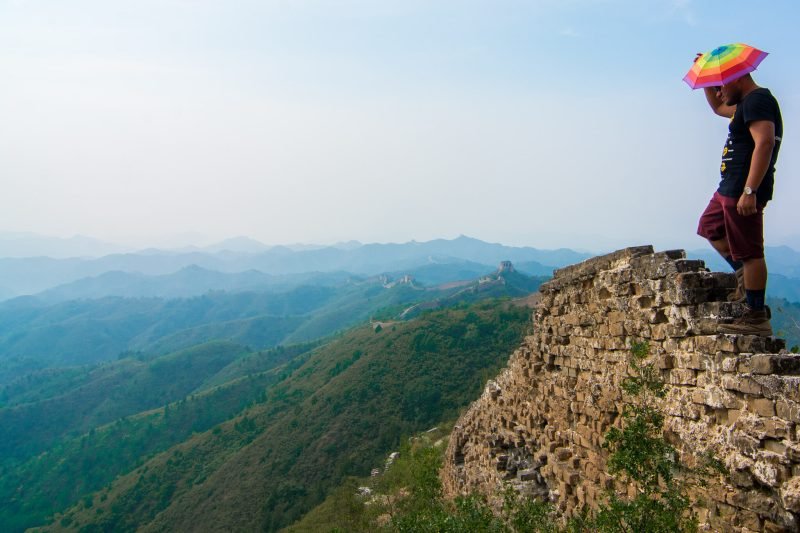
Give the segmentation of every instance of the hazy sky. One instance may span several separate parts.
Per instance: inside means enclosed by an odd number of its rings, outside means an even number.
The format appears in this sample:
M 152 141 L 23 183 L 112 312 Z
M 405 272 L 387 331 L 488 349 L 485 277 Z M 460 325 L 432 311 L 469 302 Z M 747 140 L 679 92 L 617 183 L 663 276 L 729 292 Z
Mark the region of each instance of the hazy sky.
M 27 231 L 60 236 L 82 234 L 119 242 L 156 243 L 189 232 L 210 240 L 245 234 L 267 243 L 425 240 L 462 234 L 505 244 L 596 249 L 652 242 L 658 247 L 703 248 L 695 232 L 697 218 L 716 187 L 727 122 L 711 114 L 700 91 L 692 91 L 681 81 L 696 52 L 742 41 L 770 52 L 754 77 L 779 97 L 786 129 L 777 171 L 776 198 L 767 210 L 767 244 L 800 243 L 796 207 L 800 194 L 800 127 L 799 10 L 797 1 L 587 0 L 297 0 L 247 1 L 225 0 L 0 0 L 0 231 Z

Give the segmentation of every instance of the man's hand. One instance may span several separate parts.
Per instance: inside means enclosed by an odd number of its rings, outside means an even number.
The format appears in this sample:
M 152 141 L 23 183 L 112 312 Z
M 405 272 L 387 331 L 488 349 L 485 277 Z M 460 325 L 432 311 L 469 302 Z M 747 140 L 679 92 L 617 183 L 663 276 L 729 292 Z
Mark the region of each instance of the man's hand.
M 742 194 L 739 199 L 737 203 L 737 211 L 740 215 L 745 216 L 749 216 L 754 214 L 757 212 L 756 195 L 754 194 L 748 195 Z

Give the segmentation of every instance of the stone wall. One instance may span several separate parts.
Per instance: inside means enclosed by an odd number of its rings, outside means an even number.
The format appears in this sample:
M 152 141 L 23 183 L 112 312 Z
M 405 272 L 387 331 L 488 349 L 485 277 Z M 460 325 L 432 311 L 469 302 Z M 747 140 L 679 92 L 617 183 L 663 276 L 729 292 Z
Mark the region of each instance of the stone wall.
M 719 531 L 800 531 L 800 424 L 800 357 L 787 353 L 781 339 L 715 334 L 718 321 L 735 314 L 735 305 L 724 301 L 735 286 L 734 275 L 709 272 L 701 261 L 686 260 L 683 250 L 654 253 L 650 246 L 625 249 L 556 271 L 553 279 L 541 287 L 541 301 L 534 314 L 533 332 L 512 355 L 507 366 L 460 419 L 450 439 L 441 476 L 449 496 L 477 491 L 496 499 L 508 482 L 524 493 L 547 498 L 568 513 L 587 504 L 592 507 L 603 500 L 606 489 L 626 491 L 607 474 L 603 436 L 612 424 L 619 424 L 624 399 L 620 385 L 626 374 L 631 342 L 646 340 L 668 388 L 663 406 L 666 416 L 665 435 L 690 465 L 701 452 L 710 451 L 728 467 L 730 476 L 714 480 L 704 492 L 705 506 L 697 511 L 704 528 Z

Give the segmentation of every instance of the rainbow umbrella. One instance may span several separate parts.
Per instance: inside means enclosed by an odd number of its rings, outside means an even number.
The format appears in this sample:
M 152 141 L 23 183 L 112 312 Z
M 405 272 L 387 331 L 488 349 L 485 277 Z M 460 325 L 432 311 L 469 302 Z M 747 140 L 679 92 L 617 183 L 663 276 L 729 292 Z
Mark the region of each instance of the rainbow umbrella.
M 692 67 L 683 79 L 692 89 L 723 85 L 741 77 L 755 69 L 768 54 L 746 44 L 739 43 L 721 46 L 696 58 Z

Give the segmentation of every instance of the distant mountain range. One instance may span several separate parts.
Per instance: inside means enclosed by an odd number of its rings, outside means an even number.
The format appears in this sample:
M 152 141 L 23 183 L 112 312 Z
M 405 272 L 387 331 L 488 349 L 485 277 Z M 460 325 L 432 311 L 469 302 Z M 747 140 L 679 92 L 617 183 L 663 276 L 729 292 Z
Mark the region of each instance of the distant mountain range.
M 283 276 L 270 276 L 255 272 L 225 274 L 189 267 L 174 275 L 152 277 L 116 272 L 62 286 L 33 297 L 20 297 L 0 303 L 0 370 L 6 360 L 13 358 L 42 361 L 59 366 L 107 361 L 127 352 L 140 352 L 149 355 L 166 353 L 216 339 L 225 339 L 257 349 L 292 343 L 303 342 L 326 336 L 368 319 L 379 312 L 387 319 L 396 319 L 417 302 L 428 302 L 413 313 L 493 297 L 518 297 L 533 293 L 546 278 L 528 276 L 515 271 L 493 271 L 487 266 L 475 279 L 428 287 L 417 284 L 410 276 L 394 278 L 384 275 L 364 279 L 338 273 Z M 189 294 L 198 283 L 212 283 L 237 290 L 219 290 L 199 295 Z M 106 293 L 115 291 L 123 293 L 111 296 Z M 291 289 L 279 283 L 292 283 Z
M 171 274 L 152 276 L 134 272 L 110 271 L 97 276 L 84 278 L 46 290 L 35 295 L 38 300 L 52 303 L 78 299 L 96 299 L 112 296 L 132 298 L 152 297 L 167 298 L 183 298 L 200 295 L 210 291 L 223 291 L 231 293 L 253 291 L 274 291 L 289 290 L 301 285 L 329 286 L 340 285 L 357 277 L 345 272 L 318 272 L 284 275 L 272 275 L 253 270 L 235 273 L 227 273 L 210 270 L 191 265 Z M 483 272 L 488 269 L 484 265 Z
M 50 302 L 111 296 L 136 297 L 187 297 L 217 290 L 236 292 L 248 290 L 289 290 L 303 283 L 322 284 L 340 282 L 350 277 L 363 278 L 388 273 L 394 276 L 412 275 L 419 284 L 434 285 L 456 280 L 472 279 L 489 271 L 503 260 L 513 261 L 518 270 L 530 275 L 549 276 L 554 269 L 586 259 L 589 254 L 567 249 L 550 250 L 494 244 L 463 236 L 451 240 L 439 239 L 426 242 L 413 241 L 400 244 L 363 244 L 353 241 L 324 247 L 313 245 L 269 246 L 246 237 L 235 237 L 207 247 L 172 250 L 149 249 L 136 252 L 114 253 L 100 257 L 3 257 L 3 245 L 15 240 L 26 243 L 29 251 L 48 242 L 45 238 L 28 240 L 21 234 L 0 234 L 0 301 L 23 295 L 35 295 Z M 772 279 L 770 294 L 800 302 L 800 253 L 786 246 L 766 248 Z M 689 251 L 689 257 L 703 259 L 711 269 L 726 271 L 730 268 L 712 250 Z M 76 238 L 58 241 L 62 253 L 70 242 L 80 251 L 82 243 L 99 252 L 103 242 Z
M 232 237 L 206 246 L 159 247 L 140 250 L 134 247 L 119 245 L 90 237 L 79 235 L 66 238 L 48 236 L 25 232 L 0 232 L 0 258 L 50 257 L 55 258 L 96 258 L 119 253 L 146 253 L 150 252 L 191 253 L 197 252 L 206 253 L 228 252 L 249 253 L 257 253 L 266 251 L 275 247 L 245 236 Z M 283 246 L 294 251 L 311 250 L 329 247 L 324 245 L 298 244 Z M 363 245 L 355 240 L 332 245 L 333 248 L 351 249 Z
M 78 235 L 68 238 L 53 237 L 21 232 L 0 232 L 0 257 L 14 258 L 37 257 L 67 258 L 72 257 L 97 257 L 127 251 L 125 247 L 103 241 L 89 237 Z
M 30 295 L 84 278 L 95 277 L 111 272 L 124 272 L 155 276 L 173 274 L 192 265 L 208 270 L 225 273 L 240 273 L 254 270 L 268 275 L 286 275 L 313 272 L 347 272 L 358 275 L 369 276 L 388 272 L 407 271 L 428 265 L 453 264 L 468 262 L 492 267 L 505 260 L 521 263 L 536 262 L 547 270 L 584 260 L 589 255 L 566 249 L 549 250 L 493 244 L 463 236 L 456 239 L 396 244 L 367 244 L 349 243 L 321 248 L 295 250 L 284 246 L 277 246 L 258 252 L 228 251 L 189 251 L 183 252 L 150 250 L 134 253 L 114 254 L 94 259 L 71 258 L 63 259 L 45 257 L 0 259 L 0 279 L 7 295 Z

